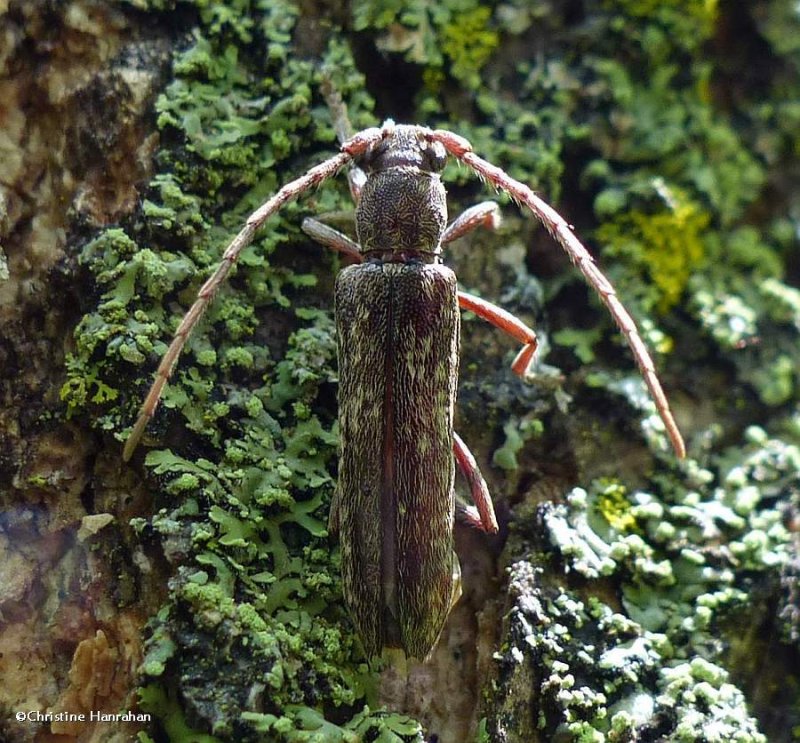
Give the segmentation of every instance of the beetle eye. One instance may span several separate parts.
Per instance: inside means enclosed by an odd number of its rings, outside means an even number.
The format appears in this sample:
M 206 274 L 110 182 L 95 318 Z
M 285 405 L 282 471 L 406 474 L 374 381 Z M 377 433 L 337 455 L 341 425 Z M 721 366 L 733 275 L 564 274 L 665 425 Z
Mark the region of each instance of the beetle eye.
M 441 143 L 436 141 L 430 143 L 425 151 L 425 160 L 429 170 L 437 173 L 443 170 L 447 161 L 447 151 Z

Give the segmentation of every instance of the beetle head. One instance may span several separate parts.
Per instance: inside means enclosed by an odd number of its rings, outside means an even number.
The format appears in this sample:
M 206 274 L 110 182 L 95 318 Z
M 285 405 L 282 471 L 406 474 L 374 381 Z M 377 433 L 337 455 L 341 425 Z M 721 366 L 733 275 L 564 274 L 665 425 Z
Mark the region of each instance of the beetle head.
M 394 168 L 414 167 L 424 172 L 435 174 L 440 173 L 446 164 L 447 153 L 443 145 L 437 141 L 431 141 L 426 135 L 426 130 L 422 127 L 410 125 L 395 125 L 388 120 L 384 125 L 385 136 L 357 159 L 357 164 L 368 173 L 384 171 Z

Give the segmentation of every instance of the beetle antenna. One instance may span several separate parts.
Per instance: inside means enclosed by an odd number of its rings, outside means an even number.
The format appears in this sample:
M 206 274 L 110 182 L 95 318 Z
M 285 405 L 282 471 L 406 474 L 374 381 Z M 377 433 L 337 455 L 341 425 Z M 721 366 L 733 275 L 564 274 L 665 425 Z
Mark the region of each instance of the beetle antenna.
M 591 255 L 576 236 L 565 219 L 524 184 L 516 180 L 501 169 L 476 155 L 472 150 L 471 144 L 465 138 L 443 130 L 437 130 L 430 133 L 431 138 L 441 142 L 448 151 L 491 185 L 507 193 L 512 199 L 528 208 L 566 252 L 570 259 L 597 293 L 626 339 L 662 420 L 676 455 L 683 459 L 686 454 L 685 443 L 672 414 L 667 398 L 657 376 L 654 363 L 633 319 L 618 298 L 614 287 L 596 265 Z
M 164 355 L 156 372 L 155 378 L 124 447 L 123 460 L 129 460 L 140 440 L 149 421 L 153 416 L 164 389 L 188 337 L 203 315 L 217 290 L 224 281 L 243 250 L 251 244 L 257 232 L 264 222 L 285 204 L 334 175 L 371 144 L 366 138 L 354 142 L 349 152 L 343 151 L 312 168 L 303 175 L 285 185 L 247 218 L 245 225 L 225 249 L 223 256 L 215 271 L 202 286 L 193 304 L 182 320 L 167 351 Z

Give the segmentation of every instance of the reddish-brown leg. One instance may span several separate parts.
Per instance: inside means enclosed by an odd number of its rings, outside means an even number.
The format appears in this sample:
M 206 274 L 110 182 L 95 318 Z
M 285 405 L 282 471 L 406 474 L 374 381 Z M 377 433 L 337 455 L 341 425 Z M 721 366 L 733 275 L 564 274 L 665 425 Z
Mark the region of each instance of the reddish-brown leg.
M 538 341 L 534 331 L 509 312 L 483 299 L 459 290 L 458 299 L 461 308 L 470 311 L 491 323 L 524 345 L 512 364 L 512 369 L 518 376 L 525 376 L 534 358 L 538 345 Z
M 498 205 L 492 201 L 485 201 L 467 209 L 456 218 L 446 229 L 441 238 L 441 244 L 445 245 L 460 237 L 476 228 L 483 227 L 496 230 L 500 223 L 500 214 Z
M 467 480 L 475 507 L 464 507 L 460 510 L 462 516 L 467 523 L 487 533 L 495 533 L 499 530 L 491 498 L 485 481 L 474 457 L 458 434 L 453 432 L 453 451 L 457 464 Z

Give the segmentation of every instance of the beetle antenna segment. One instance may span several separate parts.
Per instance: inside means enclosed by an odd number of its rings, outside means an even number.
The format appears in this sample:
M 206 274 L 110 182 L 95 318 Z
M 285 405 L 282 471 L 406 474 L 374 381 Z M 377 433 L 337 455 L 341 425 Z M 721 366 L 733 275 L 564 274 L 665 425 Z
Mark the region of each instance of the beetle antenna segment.
M 614 287 L 596 265 L 591 255 L 574 234 L 568 223 L 555 210 L 542 200 L 527 186 L 513 178 L 504 171 L 473 153 L 470 143 L 462 137 L 443 130 L 437 130 L 431 133 L 432 138 L 442 143 L 448 151 L 496 188 L 503 190 L 516 201 L 527 206 L 566 252 L 570 259 L 598 294 L 626 339 L 657 408 L 675 452 L 680 459 L 686 456 L 685 444 L 673 416 L 667 399 L 656 374 L 654 363 L 633 319 L 617 297 Z
M 331 115 L 332 123 L 338 142 L 344 145 L 353 135 L 354 131 L 348 115 L 347 108 L 339 92 L 333 84 L 329 70 L 325 69 L 323 73 L 323 78 L 320 88 Z M 366 175 L 359 167 L 352 167 L 348 174 L 348 182 L 353 200 L 358 203 L 360 195 L 366 181 Z
M 201 288 L 194 303 L 182 320 L 167 351 L 161 361 L 155 376 L 155 380 L 142 406 L 138 417 L 124 447 L 123 459 L 128 462 L 156 409 L 166 383 L 189 336 L 209 305 L 215 293 L 227 276 L 242 251 L 252 243 L 256 233 L 266 220 L 286 203 L 335 174 L 355 157 L 370 146 L 376 130 L 368 130 L 350 141 L 350 150 L 335 155 L 284 186 L 271 198 L 249 216 L 245 225 L 227 247 L 217 268 Z M 373 133 L 372 140 L 367 136 L 367 132 Z

